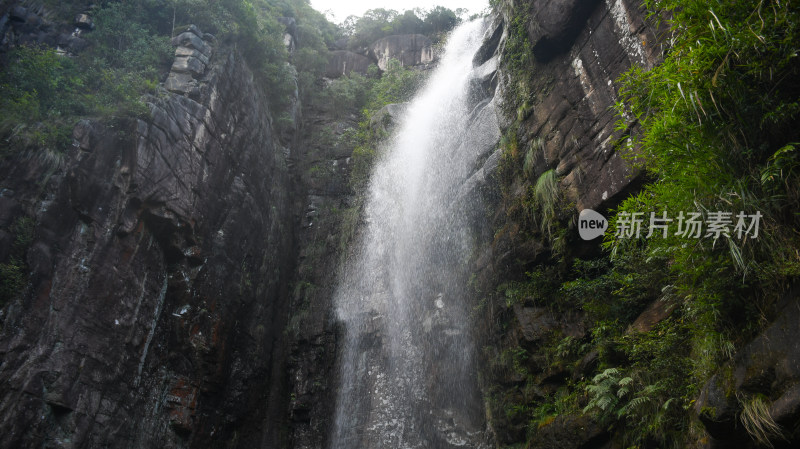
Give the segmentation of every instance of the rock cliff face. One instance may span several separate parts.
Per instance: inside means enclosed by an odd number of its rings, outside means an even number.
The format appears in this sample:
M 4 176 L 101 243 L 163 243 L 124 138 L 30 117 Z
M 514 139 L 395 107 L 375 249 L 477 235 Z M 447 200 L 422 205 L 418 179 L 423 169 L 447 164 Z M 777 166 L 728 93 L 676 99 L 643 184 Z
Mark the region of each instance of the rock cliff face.
M 355 72 L 363 75 L 366 74 L 369 66 L 373 61 L 367 57 L 351 51 L 339 50 L 330 52 L 327 66 L 324 75 L 330 78 L 337 78 Z
M 88 42 L 80 36 L 83 32 L 94 28 L 91 18 L 87 14 L 81 13 L 76 15 L 72 24 L 61 23 L 50 18 L 47 10 L 41 5 L 24 2 L 24 6 L 19 2 L 9 1 L 0 6 L 0 55 L 11 45 L 46 45 L 67 53 L 76 53 L 86 48 Z
M 559 189 L 574 210 L 589 208 L 604 210 L 638 187 L 640 174 L 631 168 L 614 148 L 614 142 L 623 135 L 615 129 L 616 113 L 612 108 L 617 98 L 617 78 L 634 63 L 648 68 L 659 62 L 662 49 L 656 38 L 656 31 L 644 22 L 645 13 L 638 3 L 625 0 L 611 0 L 603 2 L 506 2 L 494 32 L 487 36 L 487 43 L 499 41 L 498 51 L 479 51 L 477 61 L 491 66 L 499 58 L 500 72 L 494 77 L 487 76 L 482 86 L 497 84 L 502 93 L 497 100 L 504 130 L 515 134 L 520 153 L 530 155 L 530 178 L 534 180 L 552 168 L 560 180 Z M 526 403 L 530 398 L 552 395 L 564 384 L 592 372 L 598 356 L 588 357 L 572 370 L 551 371 L 539 350 L 544 336 L 554 333 L 579 340 L 587 335 L 582 313 L 560 314 L 538 307 L 507 307 L 505 303 L 486 306 L 489 319 L 475 323 L 489 345 L 501 352 L 506 348 L 526 348 L 531 355 L 526 365 L 536 391 L 521 390 L 526 381 L 513 370 L 498 369 L 493 364 L 499 353 L 486 353 L 483 369 L 487 397 L 494 398 L 487 406 L 496 440 L 502 446 L 528 441 L 531 447 L 601 447 L 611 439 L 603 428 L 586 416 L 563 416 L 536 430 L 536 437 L 530 439 L 528 419 L 520 420 L 497 404 Z M 487 199 L 494 222 L 483 226 L 481 243 L 475 259 L 476 285 L 485 292 L 494 290 L 500 281 L 510 279 L 519 264 L 534 264 L 546 251 L 544 239 L 521 238 L 511 230 L 520 224 L 506 222 L 505 205 L 494 194 Z M 531 74 L 514 74 L 502 57 L 513 32 L 525 33 L 535 68 Z M 487 186 L 498 186 L 501 182 L 496 161 L 481 172 Z M 524 195 L 528 188 L 517 183 L 510 187 L 507 195 Z M 515 29 L 510 24 L 524 14 L 524 25 Z M 525 95 L 526 101 L 513 99 L 513 95 Z M 505 225 L 506 232 L 495 232 Z M 496 322 L 507 323 L 498 329 Z M 513 100 L 522 105 L 511 107 Z M 518 128 L 509 128 L 513 120 Z
M 727 363 L 704 387 L 695 405 L 695 411 L 710 436 L 710 446 L 714 448 L 725 448 L 742 447 L 742 442 L 750 439 L 739 417 L 743 407 L 761 403 L 769 417 L 783 430 L 779 432 L 769 431 L 764 434 L 777 447 L 796 447 L 800 439 L 796 425 L 800 420 L 800 343 L 797 339 L 797 325 L 800 321 L 800 304 L 798 300 L 799 289 L 795 288 L 787 294 L 776 318 L 764 331 L 739 351 L 731 362 Z
M 0 224 L 5 230 L 22 217 L 30 217 L 36 223 L 26 262 L 30 269 L 29 282 L 5 308 L 0 344 L 0 419 L 1 447 L 277 447 L 284 446 L 281 421 L 289 400 L 283 394 L 284 328 L 288 305 L 286 287 L 292 264 L 292 218 L 287 153 L 275 137 L 265 95 L 254 85 L 252 72 L 232 48 L 216 48 L 212 57 L 208 37 L 203 41 L 196 29 L 179 36 L 173 75 L 191 77 L 169 87 L 188 96 L 165 92 L 151 102 L 151 118 L 102 124 L 85 120 L 74 128 L 75 145 L 62 157 L 54 160 L 33 156 L 2 165 L 0 192 Z
M 411 35 L 397 35 L 385 37 L 373 43 L 370 47 L 370 54 L 377 62 L 378 67 L 384 71 L 388 69 L 389 61 L 393 58 L 398 60 L 404 66 L 412 66 L 431 63 L 434 59 L 434 55 L 432 47 L 432 41 L 425 36 L 418 34 Z
M 390 60 L 396 59 L 405 67 L 425 67 L 434 62 L 435 56 L 431 40 L 426 36 L 418 34 L 410 34 L 408 35 L 393 35 L 382 38 L 372 44 L 361 54 L 346 50 L 334 50 L 330 52 L 325 73 L 325 77 L 336 78 L 354 72 L 365 75 L 369 66 L 374 63 L 382 71 L 388 70 Z
M 615 130 L 617 112 L 612 108 L 618 98 L 618 77 L 634 64 L 647 70 L 662 62 L 668 31 L 645 19 L 646 13 L 638 2 L 626 0 L 597 1 L 545 1 L 503 2 L 502 22 L 488 42 L 498 38 L 501 50 L 508 43 L 511 32 L 525 32 L 535 69 L 522 83 L 503 63 L 497 80 L 506 100 L 517 94 L 527 99 L 510 108 L 508 103 L 500 105 L 507 119 L 503 126 L 514 120 L 519 129 L 512 129 L 519 151 L 531 154 L 531 179 L 536 179 L 548 170 L 554 170 L 565 203 L 572 212 L 588 208 L 605 211 L 636 191 L 643 183 L 643 175 L 624 160 L 615 144 L 637 130 L 637 121 L 630 119 L 625 130 Z M 583 311 L 559 313 L 546 308 L 518 304 L 510 308 L 504 302 L 487 306 L 488 320 L 476 322 L 490 347 L 499 349 L 519 348 L 526 353 L 526 375 L 493 364 L 500 354 L 487 354 L 483 373 L 491 402 L 488 413 L 498 444 L 513 445 L 527 440 L 529 448 L 581 447 L 586 448 L 617 447 L 621 440 L 586 414 L 563 415 L 531 427 L 530 420 L 496 404 L 529 404 L 547 398 L 558 397 L 559 391 L 597 373 L 598 349 L 589 351 L 571 365 L 551 363 L 542 349 L 545 335 L 571 337 L 573 341 L 591 341 Z M 708 434 L 698 438 L 706 448 L 762 447 L 763 442 L 756 442 L 745 427 L 763 426 L 762 437 L 772 447 L 796 447 L 800 421 L 800 348 L 795 335 L 799 319 L 798 292 L 796 287 L 785 294 L 776 312 L 761 316 L 769 322 L 755 339 L 743 345 L 706 384 L 694 402 L 694 413 Z M 514 223 L 484 242 L 475 260 L 476 284 L 483 292 L 495 290 L 499 281 L 511 279 L 521 266 L 532 267 L 547 257 L 546 238 L 514 236 Z M 650 304 L 626 330 L 630 335 L 649 330 L 672 313 L 674 306 L 658 300 Z M 491 214 L 495 229 L 508 224 L 503 203 L 495 201 Z M 518 182 L 508 187 L 507 196 L 523 195 L 528 186 Z M 572 254 L 585 250 L 590 253 L 592 244 L 573 240 Z M 499 54 L 479 51 L 478 61 L 490 61 Z M 514 30 L 510 23 L 524 15 L 523 26 Z M 484 175 L 491 180 L 498 170 L 489 170 Z
M 287 328 L 290 355 L 287 367 L 290 400 L 289 413 L 292 447 L 299 449 L 326 449 L 334 417 L 338 371 L 336 364 L 341 330 L 336 321 L 333 306 L 333 294 L 338 278 L 340 262 L 344 259 L 350 239 L 358 223 L 360 210 L 356 196 L 348 184 L 353 149 L 342 137 L 345 133 L 355 131 L 358 125 L 355 114 L 341 116 L 326 111 L 311 109 L 307 113 L 300 139 L 297 170 L 298 188 L 296 195 L 296 210 L 301 211 L 297 231 L 297 267 L 293 278 L 290 303 L 291 314 Z
M 357 126 L 357 116 L 312 110 L 301 114 L 295 97 L 292 128 L 277 136 L 266 97 L 253 82 L 253 74 L 237 52 L 193 27 L 175 37 L 176 57 L 159 98 L 150 98 L 151 117 L 106 122 L 82 121 L 74 129 L 74 146 L 63 156 L 31 155 L 0 164 L 0 262 L 8 261 L 28 232 L 24 254 L 27 282 L 0 311 L 0 448 L 52 447 L 197 448 L 241 447 L 321 449 L 327 445 L 333 419 L 341 330 L 333 317 L 332 296 L 340 264 L 359 225 L 361 206 L 347 183 L 352 150 L 342 137 Z M 522 2 L 527 18 L 524 28 L 538 70 L 531 78 L 529 102 L 510 112 L 506 102 L 515 85 L 501 58 L 515 18 L 509 10 L 496 16 L 474 61 L 476 72 L 471 88 L 473 110 L 467 136 L 481 156 L 470 177 L 458 190 L 455 202 L 480 194 L 486 207 L 470 211 L 476 246 L 471 266 L 477 287 L 496 286 L 516 260 L 534 261 L 546 250 L 542 243 L 494 233 L 504 212 L 497 186 L 502 153 L 495 144 L 516 117 L 520 148 L 533 151 L 533 178 L 553 168 L 567 199 L 576 209 L 612 207 L 641 184 L 641 174 L 628 166 L 612 144 L 626 132 L 615 131 L 616 78 L 634 63 L 649 68 L 659 62 L 663 48 L 636 1 L 631 0 Z M 797 291 L 786 296 L 783 313 L 705 385 L 694 409 L 709 433 L 712 447 L 737 447 L 742 401 L 770 398 L 769 413 L 788 429 L 800 420 L 800 353 L 795 334 L 798 319 Z M 501 348 L 521 347 L 535 350 L 550 332 L 579 339 L 587 335 L 582 313 L 556 314 L 542 307 L 489 305 L 473 324 L 483 340 Z M 11 4 L 0 6 L 2 45 L 37 42 L 77 53 L 86 44 L 79 31 L 91 28 L 91 18 L 80 15 L 72 25 L 53 24 L 41 8 Z M 364 72 L 375 61 L 384 71 L 390 57 L 416 67 L 434 61 L 429 40 L 423 36 L 391 36 L 375 43 L 367 56 L 345 51 L 332 52 L 327 76 Z M 611 435 L 587 416 L 561 416 L 539 429 L 533 447 L 608 447 Z M 533 395 L 553 395 L 562 385 L 593 373 L 599 355 L 593 350 L 573 367 L 553 371 L 535 354 L 529 362 L 537 385 Z M 487 405 L 491 437 L 500 445 L 525 442 L 530 422 L 517 420 Z M 483 387 L 492 383 L 509 402 L 522 402 L 521 379 L 513 372 L 494 372 L 487 362 L 482 371 Z M 393 104 L 374 116 L 372 126 L 386 130 L 404 107 Z M 294 22 L 284 21 L 288 50 L 294 49 Z M 666 313 L 647 309 L 651 316 L 635 322 L 647 327 Z
M 527 27 L 528 36 L 533 46 L 533 55 L 538 60 L 536 76 L 539 90 L 523 124 L 527 145 L 537 138 L 542 149 L 535 163 L 537 174 L 554 167 L 559 176 L 563 176 L 562 187 L 578 210 L 585 208 L 602 208 L 618 194 L 624 195 L 628 188 L 637 184 L 637 176 L 614 148 L 614 141 L 622 136 L 614 132 L 616 113 L 612 107 L 617 99 L 617 78 L 634 63 L 648 69 L 659 61 L 663 50 L 654 30 L 644 22 L 645 12 L 638 2 L 627 0 L 608 0 L 603 2 L 554 2 L 534 3 L 531 7 L 531 19 Z

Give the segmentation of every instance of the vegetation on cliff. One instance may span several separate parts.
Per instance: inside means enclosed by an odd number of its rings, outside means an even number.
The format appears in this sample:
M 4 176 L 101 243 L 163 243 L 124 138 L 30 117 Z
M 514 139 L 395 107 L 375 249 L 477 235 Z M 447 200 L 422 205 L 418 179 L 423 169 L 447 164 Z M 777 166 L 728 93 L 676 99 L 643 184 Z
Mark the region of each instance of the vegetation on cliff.
M 407 10 L 401 13 L 395 10 L 382 8 L 377 8 L 366 11 L 361 17 L 350 16 L 342 24 L 342 31 L 347 40 L 347 47 L 354 49 L 365 47 L 383 37 L 396 34 L 423 34 L 437 41 L 462 21 L 468 11 L 460 7 L 454 11 L 441 6 L 436 6 L 429 10 Z
M 196 24 L 205 32 L 213 34 L 224 44 L 234 45 L 244 56 L 272 101 L 272 107 L 279 115 L 287 106 L 295 85 L 292 72 L 287 64 L 291 60 L 282 40 L 286 26 L 278 20 L 289 16 L 297 21 L 298 69 L 317 77 L 323 70 L 327 46 L 337 35 L 338 29 L 305 1 L 229 1 L 211 2 L 196 0 L 138 0 L 127 2 L 102 2 L 88 9 L 95 29 L 81 33 L 87 47 L 71 56 L 62 56 L 52 47 L 24 44 L 12 49 L 3 59 L 4 70 L 0 74 L 0 107 L 5 112 L 0 127 L 3 155 L 28 150 L 60 152 L 71 143 L 71 129 L 79 117 L 109 118 L 148 115 L 143 94 L 154 94 L 168 72 L 174 55 L 169 39 L 188 24 Z M 68 20 L 85 6 L 83 2 L 49 2 L 48 6 Z M 309 59 L 323 61 L 323 67 L 305 62 Z
M 527 174 L 526 155 L 517 144 L 518 127 L 512 127 L 504 139 L 505 155 L 502 170 L 508 219 L 525 238 L 548 240 L 553 253 L 549 262 L 531 267 L 523 278 L 501 284 L 496 293 L 509 304 L 545 308 L 559 315 L 579 310 L 587 327 L 587 335 L 577 340 L 555 329 L 540 348 L 510 347 L 493 359 L 493 369 L 514 373 L 522 382 L 516 387 L 494 386 L 489 398 L 501 429 L 525 422 L 531 443 L 558 417 L 588 415 L 627 447 L 686 447 L 707 438 L 697 415 L 715 416 L 716 410 L 694 408 L 704 384 L 776 316 L 778 303 L 800 275 L 798 222 L 800 160 L 797 122 L 800 111 L 800 62 L 796 54 L 800 40 L 800 10 L 790 2 L 699 2 L 692 0 L 645 1 L 653 23 L 666 19 L 668 34 L 662 37 L 667 47 L 664 62 L 649 71 L 635 65 L 620 80 L 618 151 L 629 153 L 630 162 L 645 169 L 650 183 L 612 211 L 611 226 L 600 254 L 584 260 L 574 254 L 574 205 L 564 204 L 557 192 L 544 195 L 535 187 L 522 196 L 515 188 Z M 513 81 L 509 87 L 518 123 L 530 113 L 530 104 L 547 86 L 526 71 L 533 63 L 525 27 L 529 19 L 523 10 L 513 12 L 505 63 Z M 780 392 L 766 387 L 736 393 L 730 379 L 727 392 L 740 407 L 739 419 L 754 441 L 767 444 L 794 430 L 778 428 L 764 411 Z M 730 213 L 727 234 L 688 238 L 671 233 L 646 237 L 651 212 L 676 219 L 679 213 L 697 212 L 707 223 L 717 212 Z M 748 218 L 760 214 L 759 236 L 737 236 L 735 228 L 740 211 Z M 643 215 L 642 233 L 626 239 L 614 235 L 635 212 Z M 556 389 L 542 392 L 541 387 L 562 377 Z

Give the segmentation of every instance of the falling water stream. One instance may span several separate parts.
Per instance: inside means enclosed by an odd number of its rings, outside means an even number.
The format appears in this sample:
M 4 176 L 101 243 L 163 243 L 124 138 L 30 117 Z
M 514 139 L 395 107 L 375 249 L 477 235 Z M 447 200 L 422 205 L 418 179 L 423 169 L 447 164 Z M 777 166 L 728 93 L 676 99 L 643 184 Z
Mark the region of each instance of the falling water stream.
M 484 448 L 484 412 L 473 363 L 473 350 L 468 323 L 466 266 L 474 248 L 465 209 L 473 206 L 459 198 L 459 191 L 482 157 L 466 133 L 479 107 L 470 93 L 474 82 L 473 56 L 481 44 L 485 25 L 481 20 L 460 25 L 450 36 L 440 62 L 422 91 L 412 100 L 372 174 L 365 207 L 366 223 L 352 257 L 344 268 L 335 297 L 338 317 L 345 325 L 345 338 L 340 359 L 339 386 L 334 427 L 330 443 L 331 449 Z

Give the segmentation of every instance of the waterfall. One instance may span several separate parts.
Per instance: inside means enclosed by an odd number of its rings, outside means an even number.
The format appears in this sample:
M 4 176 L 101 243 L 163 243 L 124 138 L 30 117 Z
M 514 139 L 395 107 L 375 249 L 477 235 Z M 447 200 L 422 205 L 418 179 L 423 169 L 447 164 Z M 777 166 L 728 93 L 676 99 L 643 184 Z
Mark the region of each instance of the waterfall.
M 468 325 L 467 267 L 473 248 L 467 215 L 476 205 L 458 192 L 486 155 L 477 150 L 467 130 L 482 106 L 473 96 L 476 76 L 472 60 L 482 41 L 485 24 L 480 20 L 461 25 L 450 35 L 442 57 L 425 86 L 411 102 L 372 173 L 365 206 L 365 225 L 350 259 L 342 271 L 335 297 L 338 318 L 344 323 L 345 333 L 340 359 L 339 384 L 335 418 L 330 444 L 331 449 L 368 449 L 484 447 L 484 412 L 473 363 L 473 348 Z

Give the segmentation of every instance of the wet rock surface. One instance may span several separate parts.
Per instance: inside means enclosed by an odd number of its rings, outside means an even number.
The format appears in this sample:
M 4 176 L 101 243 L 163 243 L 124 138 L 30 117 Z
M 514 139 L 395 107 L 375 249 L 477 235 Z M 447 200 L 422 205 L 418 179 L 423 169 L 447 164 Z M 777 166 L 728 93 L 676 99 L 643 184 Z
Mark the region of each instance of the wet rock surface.
M 0 166 L 0 213 L 5 224 L 27 216 L 36 223 L 25 263 L 32 269 L 27 284 L 4 309 L 0 339 L 0 434 L 4 434 L 0 448 L 52 447 L 283 447 L 282 422 L 287 405 L 283 369 L 286 352 L 283 332 L 288 311 L 286 287 L 293 263 L 291 255 L 293 221 L 287 160 L 272 129 L 267 101 L 252 84 L 252 73 L 234 49 L 225 48 L 212 55 L 210 38 L 192 29 L 177 37 L 179 57 L 202 59 L 190 49 L 209 59 L 204 74 L 188 96 L 164 93 L 150 104 L 152 118 L 103 124 L 84 120 L 74 128 L 75 145 L 60 159 L 27 158 Z
M 712 439 L 711 447 L 717 448 L 738 447 L 759 447 L 744 430 L 741 419 L 742 407 L 756 397 L 765 402 L 769 415 L 780 428 L 781 435 L 772 434 L 771 439 L 775 447 L 796 447 L 800 442 L 800 434 L 795 426 L 800 418 L 800 343 L 795 336 L 800 325 L 800 305 L 797 287 L 785 299 L 783 307 L 774 320 L 764 331 L 738 352 L 733 360 L 721 369 L 704 387 L 695 405 L 695 410 Z
M 615 131 L 617 116 L 612 107 L 617 99 L 617 78 L 635 63 L 649 69 L 660 61 L 662 49 L 639 4 L 624 0 L 610 0 L 602 2 L 526 2 L 517 6 L 528 11 L 529 20 L 524 28 L 531 43 L 534 69 L 529 79 L 529 100 L 514 110 L 497 95 L 498 126 L 506 132 L 514 118 L 519 122 L 517 149 L 524 154 L 531 153 L 529 179 L 534 180 L 548 170 L 555 170 L 565 202 L 578 210 L 589 208 L 604 210 L 640 186 L 640 173 L 630 168 L 613 143 L 623 135 Z M 606 447 L 611 435 L 597 423 L 584 416 L 564 416 L 532 426 L 524 413 L 514 413 L 510 404 L 531 404 L 553 396 L 563 385 L 590 377 L 597 364 L 597 353 L 590 353 L 571 364 L 555 362 L 540 350 L 554 341 L 580 345 L 587 341 L 585 315 L 579 311 L 568 313 L 554 311 L 544 305 L 529 301 L 510 305 L 501 300 L 483 312 L 492 319 L 475 323 L 484 340 L 497 351 L 483 354 L 484 387 L 494 436 L 498 444 L 506 446 L 528 440 L 530 447 Z M 549 253 L 541 238 L 521 237 L 519 223 L 505 222 L 506 212 L 498 193 L 484 187 L 481 191 L 493 208 L 483 212 L 483 227 L 477 227 L 480 245 L 473 260 L 476 286 L 497 289 L 497 280 L 513 279 L 521 265 L 532 267 Z M 475 91 L 494 87 L 507 95 L 517 89 L 502 59 L 497 62 L 512 30 L 509 25 L 513 17 L 507 15 L 498 17 L 475 61 L 489 68 L 496 64 L 501 67 L 494 77 L 489 69 Z M 486 175 L 487 188 L 502 183 L 490 170 Z M 649 319 L 648 324 L 669 314 L 659 308 Z M 526 186 L 513 185 L 510 195 L 523 195 Z M 493 154 L 485 163 L 495 167 L 502 156 Z M 497 50 L 491 51 L 487 44 L 495 41 Z M 494 323 L 505 323 L 501 328 L 493 328 Z
M 664 47 L 655 36 L 657 32 L 645 23 L 645 12 L 640 4 L 627 0 L 608 0 L 603 2 L 538 2 L 532 4 L 529 36 L 535 44 L 533 54 L 539 61 L 535 78 L 537 92 L 523 123 L 525 140 L 521 143 L 528 146 L 538 139 L 542 148 L 534 163 L 537 175 L 554 167 L 561 178 L 561 186 L 570 201 L 575 201 L 577 211 L 584 208 L 603 209 L 639 186 L 639 173 L 630 168 L 614 144 L 622 135 L 614 130 L 617 117 L 612 107 L 617 99 L 617 78 L 634 63 L 646 69 L 659 62 Z M 532 28 L 540 34 L 531 35 Z

